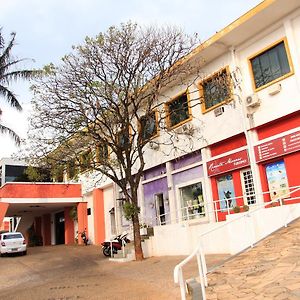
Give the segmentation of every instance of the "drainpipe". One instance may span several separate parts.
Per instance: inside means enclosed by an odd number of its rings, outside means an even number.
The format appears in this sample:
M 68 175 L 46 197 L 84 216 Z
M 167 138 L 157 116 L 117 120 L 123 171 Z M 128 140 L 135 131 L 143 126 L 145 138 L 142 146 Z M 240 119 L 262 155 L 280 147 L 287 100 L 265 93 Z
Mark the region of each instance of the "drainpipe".
M 256 163 L 254 149 L 253 145 L 254 133 L 249 130 L 251 127 L 247 121 L 248 117 L 249 117 L 246 110 L 243 99 L 245 98 L 242 92 L 246 88 L 239 86 L 239 89 L 235 95 L 238 99 L 238 108 L 242 125 L 242 129 L 246 139 L 248 153 L 249 157 L 250 167 L 252 173 L 254 188 L 256 195 L 256 204 L 263 203 L 262 191 L 259 170 L 258 166 Z M 236 56 L 236 51 L 234 47 L 230 48 L 231 53 L 232 65 L 234 70 L 241 70 L 239 67 L 237 62 L 238 60 Z

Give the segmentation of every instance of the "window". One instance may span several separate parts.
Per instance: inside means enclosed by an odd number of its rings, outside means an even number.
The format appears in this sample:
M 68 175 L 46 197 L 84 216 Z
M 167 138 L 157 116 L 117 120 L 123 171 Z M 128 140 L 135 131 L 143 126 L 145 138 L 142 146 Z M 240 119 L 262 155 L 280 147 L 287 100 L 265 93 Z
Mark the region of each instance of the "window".
M 205 215 L 204 202 L 203 195 L 203 191 L 201 182 L 199 182 L 194 184 L 183 187 L 179 189 L 180 193 L 182 211 L 182 215 L 183 219 L 192 219 L 202 217 L 206 216 Z
M 266 170 L 266 174 L 269 188 L 270 196 L 271 200 L 273 200 L 281 198 L 285 198 L 289 197 L 289 191 L 287 175 L 284 161 L 278 161 L 265 165 Z
M 144 141 L 148 140 L 157 135 L 158 133 L 158 128 L 157 123 L 156 112 L 154 111 L 146 115 L 141 117 L 140 120 L 140 130 L 141 140 Z
M 201 97 L 203 98 L 202 111 L 210 110 L 223 103 L 226 101 L 230 100 L 231 96 L 231 86 L 230 81 L 229 68 L 225 68 L 208 78 L 203 81 L 200 85 L 200 89 Z
M 124 129 L 119 132 L 118 133 L 117 138 L 119 146 L 119 148 L 120 146 L 123 150 L 128 147 L 130 143 L 130 135 L 129 131 L 126 131 L 126 129 Z
M 284 39 L 279 42 L 258 54 L 250 58 L 249 57 L 250 66 L 252 71 L 254 84 L 254 88 L 258 89 L 266 85 L 268 85 L 281 79 L 287 76 L 292 74 L 291 62 L 289 58 L 289 54 L 286 39 Z
M 86 170 L 91 167 L 90 166 L 91 162 L 92 154 L 91 150 L 89 150 L 81 154 L 81 172 L 85 171 Z
M 108 159 L 109 155 L 108 146 L 105 144 L 99 144 L 96 149 L 96 156 L 97 162 L 104 162 L 102 161 Z
M 232 208 L 236 206 L 235 192 L 234 191 L 233 178 L 232 174 L 227 174 L 229 175 L 222 176 L 218 178 L 217 179 L 218 194 L 220 203 L 220 207 L 221 211 L 225 211 Z
M 256 200 L 255 195 L 252 195 L 255 193 L 252 172 L 249 168 L 248 170 L 244 170 L 241 172 L 242 174 L 241 178 L 242 176 L 243 191 L 246 197 L 246 202 L 247 205 L 251 205 L 256 203 Z
M 67 165 L 67 170 L 68 178 L 70 179 L 74 178 L 77 174 L 77 170 L 78 171 L 75 163 L 75 159 L 74 159 L 70 161 L 69 161 Z
M 182 124 L 184 122 L 189 120 L 191 116 L 190 113 L 189 103 L 188 98 L 186 93 L 185 93 L 177 97 L 166 104 L 167 119 L 167 123 L 170 128 L 174 127 L 174 126 Z

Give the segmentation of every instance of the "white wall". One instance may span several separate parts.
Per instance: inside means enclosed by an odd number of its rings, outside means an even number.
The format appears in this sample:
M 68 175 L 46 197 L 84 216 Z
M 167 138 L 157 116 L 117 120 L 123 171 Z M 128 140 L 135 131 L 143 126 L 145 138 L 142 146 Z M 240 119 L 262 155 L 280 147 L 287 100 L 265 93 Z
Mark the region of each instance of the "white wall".
M 151 241 L 144 245 L 144 250 L 145 256 L 184 255 L 189 255 L 195 249 L 198 244 L 200 235 L 211 230 L 219 228 L 201 238 L 203 250 L 205 254 L 220 254 L 224 253 L 235 254 L 249 247 L 251 243 L 255 243 L 283 226 L 286 223 L 288 223 L 300 216 L 300 204 L 292 204 L 280 207 L 276 207 L 260 210 L 251 214 L 251 218 L 245 214 L 233 214 L 228 216 L 229 221 L 245 216 L 245 217 L 229 223 L 228 222 L 210 223 L 189 226 L 189 223 L 167 225 L 154 228 L 154 237 L 151 237 Z
M 114 199 L 113 186 L 109 186 L 111 187 L 108 187 L 103 190 L 104 206 L 104 210 L 105 228 L 105 239 L 109 239 L 112 237 L 111 226 L 111 215 L 109 212 L 114 206 Z

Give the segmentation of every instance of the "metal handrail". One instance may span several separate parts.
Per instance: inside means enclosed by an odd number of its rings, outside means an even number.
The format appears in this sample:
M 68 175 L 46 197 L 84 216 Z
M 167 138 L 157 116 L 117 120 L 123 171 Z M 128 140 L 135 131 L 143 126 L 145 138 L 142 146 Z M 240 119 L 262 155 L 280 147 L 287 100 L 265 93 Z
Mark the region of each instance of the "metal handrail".
M 294 189 L 296 190 L 290 191 L 282 196 L 280 196 L 271 201 L 262 203 L 259 207 L 251 211 L 248 211 L 246 215 L 242 215 L 233 220 L 227 221 L 222 224 L 216 228 L 211 229 L 199 235 L 199 241 L 198 245 L 192 253 L 185 259 L 174 267 L 174 282 L 179 283 L 180 287 L 181 295 L 182 300 L 186 300 L 186 287 L 183 276 L 182 268 L 190 261 L 196 256 L 197 257 L 197 261 L 200 280 L 202 295 L 202 299 L 204 300 L 206 299 L 205 288 L 207 285 L 207 267 L 204 253 L 202 247 L 202 242 L 201 238 L 208 234 L 239 220 L 247 216 L 247 217 L 271 204 L 279 202 L 281 207 L 283 204 L 282 198 L 285 198 L 294 193 L 300 190 L 300 186 L 290 187 L 290 189 L 296 188 Z M 285 199 L 285 201 L 291 201 L 289 200 L 299 199 L 299 197 L 295 197 L 297 198 Z M 270 191 L 258 194 L 254 195 L 259 195 L 263 194 L 270 193 Z M 254 243 L 254 239 L 249 246 L 253 247 Z M 287 226 L 286 221 L 283 226 Z
M 187 218 L 182 216 L 184 211 L 187 212 L 189 208 L 199 206 L 199 204 L 195 205 L 182 207 L 175 210 L 175 222 L 185 221 L 189 221 L 192 217 L 197 216 L 208 214 L 215 214 L 216 216 L 217 222 L 219 222 L 218 217 L 218 212 L 227 212 L 229 215 L 233 208 L 229 206 L 229 201 L 232 200 L 243 199 L 249 197 L 253 197 L 257 198 L 257 196 L 263 196 L 275 191 L 278 192 L 285 190 L 287 188 L 281 188 L 283 189 L 278 189 L 270 191 L 263 192 L 258 194 L 257 193 L 245 194 L 232 198 L 213 200 L 213 209 L 211 210 L 208 209 L 208 203 L 204 201 L 205 212 L 190 214 L 192 213 L 186 213 Z M 174 213 L 168 212 L 169 213 L 162 214 L 158 216 L 154 216 L 150 218 L 140 218 L 140 223 L 146 224 L 147 227 L 152 226 L 160 226 L 172 223 L 171 222 L 171 218 L 166 218 Z M 221 208 L 217 208 L 217 204 L 226 201 L 227 205 L 226 204 L 226 209 Z M 251 207 L 263 206 L 265 205 L 256 203 L 254 204 L 250 204 Z M 166 219 L 163 225 L 160 221 L 162 217 Z M 289 187 L 289 189 L 298 188 L 299 186 L 292 186 L 294 187 Z M 263 202 L 269 204 L 272 202 Z M 291 192 L 287 193 L 291 195 Z M 275 202 L 277 201 L 279 200 L 275 200 Z

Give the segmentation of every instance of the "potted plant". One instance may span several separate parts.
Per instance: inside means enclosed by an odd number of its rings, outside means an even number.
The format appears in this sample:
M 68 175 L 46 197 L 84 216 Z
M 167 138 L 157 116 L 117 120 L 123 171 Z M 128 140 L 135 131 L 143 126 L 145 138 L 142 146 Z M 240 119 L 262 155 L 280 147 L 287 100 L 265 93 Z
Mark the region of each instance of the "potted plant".
M 235 213 L 239 213 L 240 211 L 240 206 L 237 206 L 233 207 L 234 214 Z

